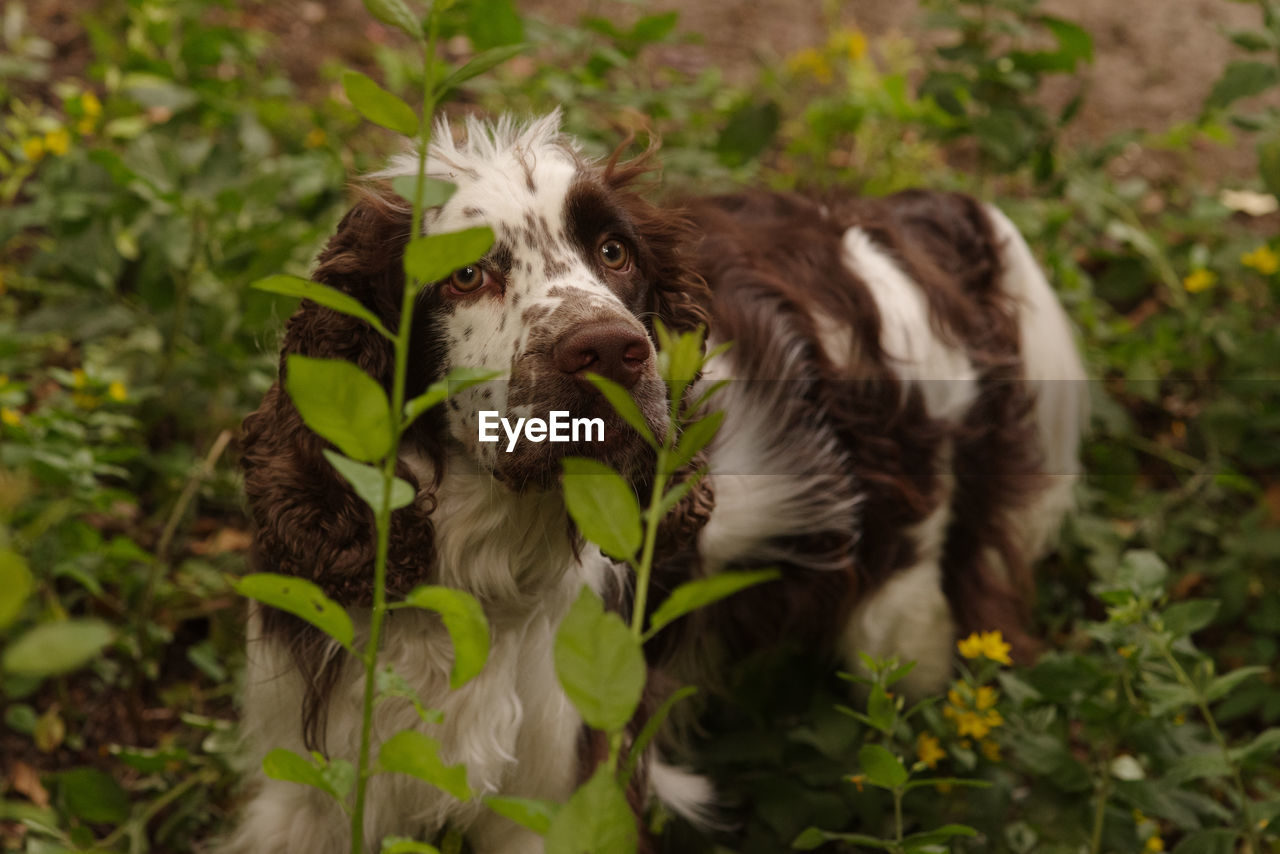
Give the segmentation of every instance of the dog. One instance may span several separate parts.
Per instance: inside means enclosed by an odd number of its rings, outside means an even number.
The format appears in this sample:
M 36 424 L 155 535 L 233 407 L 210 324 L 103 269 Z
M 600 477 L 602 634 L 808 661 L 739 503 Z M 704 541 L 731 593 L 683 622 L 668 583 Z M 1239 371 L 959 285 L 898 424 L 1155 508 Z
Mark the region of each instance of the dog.
M 691 396 L 727 378 L 708 405 L 726 412 L 723 428 L 700 460 L 709 470 L 663 525 L 654 577 L 655 599 L 692 577 L 748 567 L 779 567 L 782 577 L 685 618 L 649 644 L 652 670 L 695 679 L 729 657 L 781 637 L 801 638 L 856 665 L 858 652 L 916 661 L 905 690 L 923 694 L 946 683 L 957 633 L 998 628 L 1024 658 L 1035 650 L 1023 623 L 1034 560 L 1047 548 L 1069 507 L 1086 407 L 1083 370 L 1067 317 L 1017 229 L 995 208 L 958 194 L 914 190 L 878 199 L 753 191 L 653 205 L 639 190 L 650 158 L 589 160 L 552 115 L 530 121 L 468 119 L 461 142 L 440 125 L 430 148 L 427 174 L 456 184 L 454 196 L 425 215 L 424 231 L 437 233 L 488 224 L 497 240 L 483 259 L 422 290 L 413 317 L 407 395 L 418 394 L 454 366 L 497 369 L 505 378 L 463 391 L 413 424 L 399 452 L 398 474 L 417 489 L 417 501 L 393 513 L 387 585 L 392 599 L 425 582 L 461 588 L 481 601 L 491 625 L 491 654 L 482 674 L 455 692 L 447 687 L 452 647 L 436 616 L 410 608 L 389 614 L 380 655 L 444 721 L 425 725 L 407 700 L 382 701 L 374 719 L 374 744 L 403 728 L 419 728 L 440 740 L 445 763 L 465 763 L 472 792 L 564 800 L 592 769 L 601 749 L 557 684 L 552 652 L 557 625 L 585 583 L 625 613 L 630 578 L 574 530 L 559 490 L 560 460 L 569 455 L 594 457 L 616 467 L 643 493 L 652 475 L 653 453 L 584 377 L 597 372 L 628 388 L 656 434 L 664 428 L 667 405 L 655 351 L 655 322 L 678 332 L 707 329 L 707 347 L 733 342 L 707 365 Z M 326 443 L 310 432 L 278 382 L 243 424 L 242 461 L 258 569 L 308 578 L 350 610 L 359 634 L 367 629 L 376 536 L 371 512 L 321 456 Z M 270 748 L 313 749 L 354 761 L 359 743 L 363 669 L 332 642 L 285 613 L 254 604 L 250 617 L 241 729 L 252 768 Z M 411 208 L 388 189 L 365 189 L 320 256 L 313 278 L 355 297 L 393 330 L 398 325 Z M 406 776 L 380 773 L 369 780 L 366 840 L 397 834 L 430 839 L 447 825 L 460 830 L 480 854 L 540 853 L 541 838 L 473 801 L 463 802 Z M 349 847 L 347 818 L 317 790 L 251 773 L 253 793 L 225 851 L 335 853 Z M 289 354 L 346 359 L 389 386 L 394 359 L 390 344 L 362 321 L 304 300 L 286 326 L 280 368 Z M 604 421 L 604 441 L 481 442 L 480 411 L 543 417 L 555 410 Z M 634 805 L 653 795 L 678 812 L 695 815 L 714 798 L 705 781 L 649 756 Z M 416 156 L 403 154 L 378 179 L 416 173 Z

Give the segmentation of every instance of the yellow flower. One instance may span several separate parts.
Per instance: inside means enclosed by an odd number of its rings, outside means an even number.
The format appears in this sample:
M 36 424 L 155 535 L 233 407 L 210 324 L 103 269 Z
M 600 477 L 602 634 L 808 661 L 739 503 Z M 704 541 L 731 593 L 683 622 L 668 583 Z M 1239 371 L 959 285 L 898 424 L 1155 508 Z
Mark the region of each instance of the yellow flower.
M 1000 744 L 993 739 L 985 739 L 980 744 L 981 753 L 991 762 L 1000 762 L 1002 758 L 1000 751 Z
M 970 736 L 976 739 L 983 739 L 995 728 L 1000 726 L 1004 723 L 1002 715 L 994 707 L 999 697 L 995 689 L 988 686 L 979 687 L 975 693 L 971 693 L 966 686 L 962 686 L 963 691 L 952 688 L 948 693 L 948 704 L 943 709 L 943 715 L 955 725 L 957 732 L 961 737 Z
M 114 401 L 119 402 L 124 402 L 127 398 L 127 391 L 125 385 L 119 381 L 114 381 L 109 384 L 107 392 L 108 397 Z
M 87 385 L 88 379 L 84 369 L 78 368 L 72 372 L 72 380 L 73 388 L 82 389 Z
M 20 425 L 22 421 L 22 417 L 20 413 L 12 409 L 6 408 L 0 408 L 0 422 L 10 426 L 16 427 Z
M 833 41 L 837 46 L 843 50 L 851 61 L 856 62 L 860 60 L 866 55 L 868 43 L 865 34 L 856 29 L 841 31 Z
M 957 643 L 958 650 L 962 656 L 968 659 L 974 659 L 982 657 L 1007 665 L 1012 663 L 1009 654 L 1011 650 L 1011 646 L 1003 640 L 1002 634 L 998 631 L 974 633 Z
M 318 148 L 324 145 L 327 139 L 327 136 L 324 130 L 319 128 L 312 128 L 307 134 L 305 138 L 304 143 L 307 148 Z
M 998 699 L 998 693 L 994 687 L 990 686 L 979 686 L 976 692 L 974 707 L 977 710 L 981 711 L 993 708 Z
M 1269 245 L 1263 244 L 1253 251 L 1241 256 L 1240 261 L 1246 267 L 1253 269 L 1262 274 L 1269 276 L 1280 270 L 1280 254 L 1276 253 Z
M 30 137 L 22 142 L 21 146 L 24 155 L 28 161 L 36 162 L 43 158 L 45 151 L 45 147 L 44 140 L 39 137 Z
M 1198 293 L 1206 290 L 1214 285 L 1217 280 L 1217 275 L 1211 271 L 1203 268 L 1198 268 L 1183 279 L 1184 288 L 1191 293 Z
M 822 83 L 829 83 L 832 78 L 832 71 L 829 63 L 825 56 L 815 48 L 805 48 L 790 57 L 787 64 L 790 70 L 797 75 L 809 74 Z
M 1148 838 L 1144 846 L 1144 850 L 1148 852 L 1160 852 L 1165 850 L 1165 846 L 1161 837 L 1157 833 Z
M 70 144 L 70 133 L 64 128 L 59 128 L 44 135 L 44 146 L 51 153 L 57 156 L 63 156 L 68 152 Z
M 941 748 L 938 739 L 927 733 L 923 732 L 918 735 L 917 742 L 917 756 L 920 762 L 924 763 L 929 769 L 935 769 L 939 760 L 945 758 L 946 754 Z
M 95 93 L 91 91 L 87 91 L 81 95 L 80 102 L 83 112 L 86 117 L 95 118 L 101 115 L 102 111 L 102 105 Z
M 985 713 L 980 713 L 968 710 L 957 713 L 954 717 L 954 721 L 958 734 L 962 736 L 971 736 L 976 739 L 983 739 L 990 733 L 992 729 L 1003 724 L 1003 719 L 999 712 L 992 710 Z

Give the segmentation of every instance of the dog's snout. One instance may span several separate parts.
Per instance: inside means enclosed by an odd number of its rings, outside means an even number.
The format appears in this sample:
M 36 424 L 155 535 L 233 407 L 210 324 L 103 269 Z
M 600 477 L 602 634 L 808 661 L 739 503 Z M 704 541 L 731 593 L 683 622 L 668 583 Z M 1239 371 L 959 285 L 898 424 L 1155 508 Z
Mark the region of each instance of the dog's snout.
M 568 333 L 559 341 L 554 351 L 554 364 L 563 373 L 579 376 L 586 372 L 593 372 L 604 376 L 627 388 L 634 387 L 651 355 L 650 343 L 643 334 L 630 326 L 619 322 L 602 321 L 589 324 Z

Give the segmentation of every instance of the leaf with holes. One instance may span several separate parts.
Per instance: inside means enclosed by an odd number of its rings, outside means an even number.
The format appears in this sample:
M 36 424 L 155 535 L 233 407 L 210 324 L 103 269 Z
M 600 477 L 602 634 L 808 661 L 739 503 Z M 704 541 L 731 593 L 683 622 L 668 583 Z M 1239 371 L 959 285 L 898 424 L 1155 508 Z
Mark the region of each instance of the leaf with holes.
M 348 649 L 354 641 L 354 631 L 351 618 L 343 608 L 325 595 L 318 586 L 306 580 L 290 576 L 270 573 L 257 573 L 244 576 L 235 582 L 234 587 L 239 594 L 295 615 L 318 628 Z
M 604 463 L 583 458 L 570 457 L 563 460 L 563 490 L 567 508 L 574 522 L 585 537 L 598 546 L 606 555 L 622 560 L 632 561 L 642 541 L 640 510 L 633 490 L 620 475 Z
M 631 718 L 639 702 L 646 678 L 646 666 L 640 645 L 617 614 L 604 612 L 600 598 L 585 586 L 564 618 L 557 632 L 554 649 L 554 663 L 560 683 L 586 723 L 594 728 L 609 731 L 620 730 Z
M 318 359 L 291 354 L 287 361 L 285 387 L 303 419 L 312 430 L 335 445 L 347 456 L 363 462 L 381 459 L 391 452 L 393 440 L 389 404 L 381 386 L 353 363 L 337 359 Z
M 412 239 L 406 248 L 404 256 L 404 269 L 409 276 L 422 283 L 436 282 L 449 276 L 457 269 L 473 264 L 483 257 L 494 242 L 494 232 L 485 225 L 453 232 L 421 236 Z
M 397 96 L 385 90 L 369 77 L 354 71 L 345 71 L 341 79 L 344 91 L 354 107 L 367 119 L 381 126 L 408 136 L 415 136 L 419 130 L 419 119 L 411 107 Z
M 438 586 L 420 586 L 411 591 L 404 600 L 404 605 L 433 611 L 439 614 L 449 634 L 454 650 L 454 660 L 450 675 L 450 687 L 455 690 L 480 673 L 487 659 L 490 647 L 489 625 L 483 609 L 475 597 L 460 590 Z

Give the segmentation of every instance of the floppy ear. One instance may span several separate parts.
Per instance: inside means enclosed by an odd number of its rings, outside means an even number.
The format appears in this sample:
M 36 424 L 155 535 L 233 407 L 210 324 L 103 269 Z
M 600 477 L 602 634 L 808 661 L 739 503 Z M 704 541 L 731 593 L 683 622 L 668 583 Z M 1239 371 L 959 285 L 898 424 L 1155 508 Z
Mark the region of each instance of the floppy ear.
M 388 388 L 394 368 L 394 346 L 366 323 L 305 299 L 288 322 L 280 359 L 280 380 L 269 390 L 261 406 L 243 422 L 241 461 L 247 498 L 256 528 L 256 562 L 258 570 L 299 576 L 318 584 L 326 594 L 347 606 L 372 602 L 372 582 L 376 540 L 374 514 L 321 455 L 330 445 L 306 426 L 283 386 L 289 354 L 349 360 Z M 313 278 L 355 297 L 392 329 L 397 329 L 403 290 L 402 255 L 410 231 L 410 212 L 393 197 L 368 193 L 346 215 L 320 257 Z M 425 578 L 432 559 L 432 534 L 427 509 L 415 504 L 393 512 L 387 588 L 403 593 Z M 420 489 L 430 484 L 418 484 L 406 469 L 397 473 Z M 420 384 L 426 370 L 420 365 L 410 369 Z

